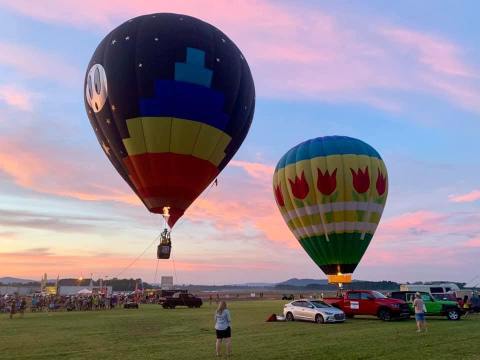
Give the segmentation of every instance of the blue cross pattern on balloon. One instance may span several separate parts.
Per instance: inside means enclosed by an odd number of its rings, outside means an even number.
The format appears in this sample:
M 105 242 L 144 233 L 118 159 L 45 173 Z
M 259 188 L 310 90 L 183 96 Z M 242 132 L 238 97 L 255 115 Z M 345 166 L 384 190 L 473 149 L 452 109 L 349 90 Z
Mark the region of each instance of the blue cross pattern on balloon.
M 173 117 L 203 122 L 220 130 L 224 131 L 229 121 L 229 117 L 224 111 L 225 97 L 223 93 L 211 88 L 211 84 L 213 75 L 213 71 L 205 67 L 205 52 L 201 50 L 188 47 L 186 50 L 186 62 L 175 62 L 175 80 L 155 80 L 155 94 L 153 98 L 139 98 L 140 116 L 145 117 Z

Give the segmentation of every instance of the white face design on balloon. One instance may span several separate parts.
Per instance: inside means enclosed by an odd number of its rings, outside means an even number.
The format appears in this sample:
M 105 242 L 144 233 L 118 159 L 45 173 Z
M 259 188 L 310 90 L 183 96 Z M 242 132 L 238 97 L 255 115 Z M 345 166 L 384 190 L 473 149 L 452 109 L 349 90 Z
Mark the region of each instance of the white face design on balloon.
M 87 77 L 85 93 L 86 98 L 88 103 L 95 113 L 100 112 L 105 104 L 108 96 L 107 79 L 106 75 L 105 70 L 102 65 L 98 64 L 94 64 L 91 68 L 88 73 Z

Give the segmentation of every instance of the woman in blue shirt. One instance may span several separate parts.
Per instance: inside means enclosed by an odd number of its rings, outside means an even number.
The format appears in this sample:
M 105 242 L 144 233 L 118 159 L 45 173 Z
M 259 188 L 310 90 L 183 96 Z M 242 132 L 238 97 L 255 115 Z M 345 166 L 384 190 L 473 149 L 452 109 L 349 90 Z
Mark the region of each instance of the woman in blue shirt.
M 221 357 L 221 346 L 223 339 L 225 341 L 227 356 L 231 356 L 231 320 L 230 313 L 228 309 L 225 301 L 221 301 L 219 304 L 214 316 L 216 333 L 217 340 L 216 341 L 216 355 Z

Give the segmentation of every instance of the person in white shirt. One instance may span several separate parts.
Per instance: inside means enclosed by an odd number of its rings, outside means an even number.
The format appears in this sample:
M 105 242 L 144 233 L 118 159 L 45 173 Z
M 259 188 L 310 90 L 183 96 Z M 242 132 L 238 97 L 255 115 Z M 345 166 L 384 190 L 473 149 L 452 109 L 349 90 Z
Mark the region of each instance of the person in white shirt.
M 221 345 L 224 339 L 225 341 L 227 356 L 231 356 L 231 320 L 230 313 L 228 309 L 225 301 L 220 301 L 220 302 L 214 316 L 216 333 L 216 355 L 221 357 Z
M 427 331 L 426 323 L 425 318 L 425 314 L 426 310 L 424 302 L 422 299 L 421 295 L 418 291 L 415 295 L 415 299 L 413 303 L 415 313 L 415 317 L 417 325 L 417 332 L 421 332 L 422 330 Z

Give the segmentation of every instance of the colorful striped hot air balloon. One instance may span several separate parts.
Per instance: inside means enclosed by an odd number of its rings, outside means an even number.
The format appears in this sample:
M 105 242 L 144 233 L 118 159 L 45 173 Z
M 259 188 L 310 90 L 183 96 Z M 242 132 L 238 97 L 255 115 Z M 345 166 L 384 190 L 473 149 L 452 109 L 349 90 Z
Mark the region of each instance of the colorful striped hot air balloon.
M 85 105 L 89 119 L 99 142 L 111 163 L 151 212 L 164 214 L 171 228 L 192 203 L 217 176 L 239 149 L 249 130 L 253 118 L 255 103 L 255 91 L 252 76 L 245 58 L 235 44 L 222 32 L 210 24 L 186 15 L 161 13 L 141 16 L 127 21 L 108 34 L 98 46 L 89 63 L 85 78 Z
M 342 275 L 353 273 L 370 243 L 380 220 L 386 201 L 388 190 L 387 169 L 381 157 L 375 149 L 361 140 L 342 136 L 329 136 L 309 140 L 298 145 L 287 152 L 278 162 L 273 178 L 273 188 L 276 201 L 282 215 L 288 226 L 305 250 L 317 265 L 328 275 L 331 282 L 347 282 L 352 277 Z

